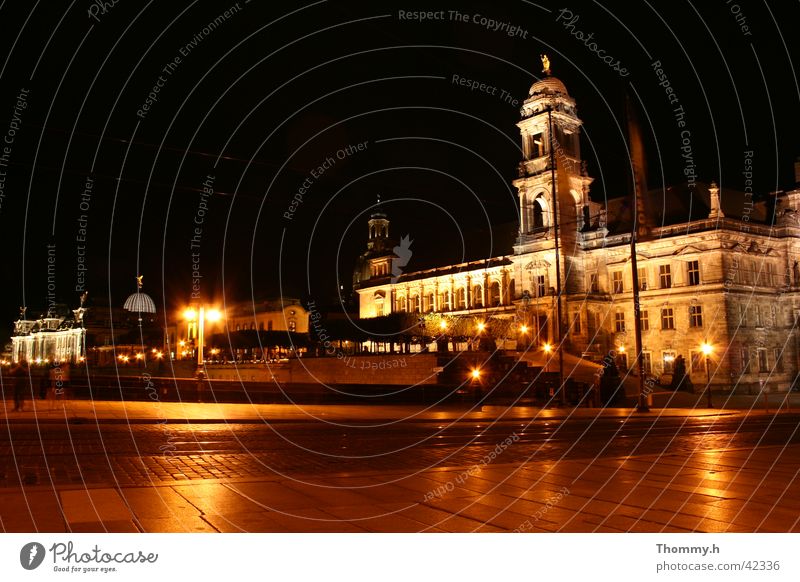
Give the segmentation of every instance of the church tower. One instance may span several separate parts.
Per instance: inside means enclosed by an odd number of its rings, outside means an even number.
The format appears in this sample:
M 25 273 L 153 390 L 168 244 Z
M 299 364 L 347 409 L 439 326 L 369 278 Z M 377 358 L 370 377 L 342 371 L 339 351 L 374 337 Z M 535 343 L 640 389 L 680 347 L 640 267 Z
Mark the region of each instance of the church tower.
M 552 239 L 554 203 L 552 193 L 554 182 L 569 192 L 559 192 L 559 202 L 568 205 L 559 212 L 559 232 L 575 231 L 586 228 L 584 207 L 589 205 L 588 190 L 592 180 L 583 172 L 579 136 L 582 122 L 577 116 L 575 100 L 569 95 L 563 82 L 551 75 L 547 56 L 542 56 L 546 76 L 532 85 L 521 109 L 521 119 L 517 124 L 521 134 L 523 159 L 519 166 L 519 177 L 513 183 L 518 191 L 520 210 L 519 238 L 515 250 L 517 254 L 536 250 L 538 241 Z M 557 176 L 560 171 L 567 176 Z
M 359 288 L 365 281 L 390 277 L 392 273 L 392 260 L 395 256 L 393 249 L 397 243 L 389 236 L 389 218 L 383 211 L 379 196 L 377 202 L 368 222 L 368 233 L 367 250 L 358 258 L 353 277 L 353 289 Z

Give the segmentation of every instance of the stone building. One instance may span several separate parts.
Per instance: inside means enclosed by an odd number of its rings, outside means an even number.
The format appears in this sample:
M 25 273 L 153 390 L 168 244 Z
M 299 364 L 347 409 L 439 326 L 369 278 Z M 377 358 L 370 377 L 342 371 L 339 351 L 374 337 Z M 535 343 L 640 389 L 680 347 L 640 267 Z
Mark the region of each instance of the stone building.
M 603 205 L 589 199 L 590 179 L 580 156 L 580 121 L 575 104 L 561 81 L 549 75 L 533 84 L 521 109 L 520 129 L 523 157 L 515 184 L 519 200 L 519 229 L 517 241 L 508 254 L 484 260 L 417 272 L 392 273 L 399 247 L 392 247 L 388 217 L 383 213 L 370 219 L 370 247 L 360 260 L 354 280 L 362 319 L 398 312 L 438 313 L 473 321 L 477 333 L 488 332 L 496 322 L 504 337 L 494 337 L 500 347 L 537 348 L 558 338 L 556 252 L 554 222 L 558 222 L 562 320 L 565 351 L 597 361 L 613 351 L 622 368 L 633 366 L 634 334 L 630 235 L 632 218 L 629 197 L 614 198 Z M 676 356 L 683 356 L 694 385 L 706 386 L 706 359 L 700 348 L 706 342 L 713 349 L 707 361 L 713 386 L 744 392 L 758 389 L 763 384 L 770 390 L 788 390 L 798 373 L 797 319 L 800 302 L 800 189 L 772 194 L 768 202 L 754 202 L 752 192 L 738 192 L 696 182 L 690 185 L 647 192 L 644 197 L 650 226 L 648 235 L 637 247 L 644 366 L 649 375 L 670 374 Z

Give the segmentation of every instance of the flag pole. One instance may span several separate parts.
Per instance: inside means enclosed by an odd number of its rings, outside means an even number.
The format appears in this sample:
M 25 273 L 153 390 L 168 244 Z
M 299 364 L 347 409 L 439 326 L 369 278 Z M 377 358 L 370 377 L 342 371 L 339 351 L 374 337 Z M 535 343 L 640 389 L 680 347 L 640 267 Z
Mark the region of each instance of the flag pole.
M 547 107 L 548 118 L 549 142 L 551 174 L 551 190 L 552 194 L 553 210 L 552 214 L 553 218 L 554 240 L 556 271 L 556 303 L 558 346 L 559 370 L 559 375 L 558 380 L 560 395 L 560 403 L 566 406 L 566 395 L 564 381 L 563 342 L 562 317 L 562 304 L 561 300 L 562 290 L 561 284 L 559 240 L 558 223 L 558 204 L 556 192 L 556 176 L 555 147 L 554 149 L 555 137 L 553 132 L 552 111 L 552 106 Z
M 646 180 L 644 173 L 644 152 L 638 125 L 635 129 L 635 135 L 632 125 L 634 114 L 629 96 L 626 92 L 626 121 L 631 158 L 633 201 L 633 217 L 631 230 L 630 243 L 634 311 L 635 363 L 638 371 L 639 389 L 637 408 L 638 412 L 650 412 L 645 383 L 645 376 L 642 341 L 640 291 L 638 274 L 637 251 L 636 245 L 640 230 L 644 233 L 646 217 L 644 211 L 644 191 Z

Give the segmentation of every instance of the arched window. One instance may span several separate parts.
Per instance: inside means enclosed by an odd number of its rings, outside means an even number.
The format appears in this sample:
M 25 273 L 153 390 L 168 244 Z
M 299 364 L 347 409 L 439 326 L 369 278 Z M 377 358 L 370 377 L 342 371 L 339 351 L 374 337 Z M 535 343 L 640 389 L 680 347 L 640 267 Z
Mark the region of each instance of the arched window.
M 489 290 L 489 297 L 488 301 L 490 306 L 499 306 L 501 303 L 500 289 L 500 285 L 497 281 L 490 283 Z
M 466 309 L 466 289 L 463 287 L 458 289 L 457 294 L 457 309 Z
M 543 228 L 545 226 L 544 217 L 544 210 L 541 198 L 537 198 L 533 203 L 532 212 L 533 210 L 533 215 L 532 226 L 534 230 Z
M 483 296 L 481 284 L 473 286 L 472 301 L 472 307 L 483 307 Z
M 402 311 L 402 312 L 406 311 L 407 306 L 406 297 L 402 296 L 398 298 L 398 311 Z

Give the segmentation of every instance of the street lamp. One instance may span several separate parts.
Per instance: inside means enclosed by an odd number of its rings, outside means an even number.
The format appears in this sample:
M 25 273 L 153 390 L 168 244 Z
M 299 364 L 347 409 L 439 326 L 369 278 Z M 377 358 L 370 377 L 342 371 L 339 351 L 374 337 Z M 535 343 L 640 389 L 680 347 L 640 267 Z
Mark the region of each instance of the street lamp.
M 207 309 L 202 304 L 196 312 L 194 308 L 187 308 L 183 313 L 185 319 L 190 322 L 197 320 L 197 362 L 198 370 L 202 369 L 204 362 L 204 344 L 205 322 L 217 322 L 222 318 L 222 314 L 218 309 Z
M 701 350 L 705 357 L 706 370 L 707 374 L 707 383 L 706 387 L 707 401 L 707 408 L 713 408 L 712 397 L 710 383 L 710 356 L 713 351 L 713 347 L 707 342 L 703 342 L 701 346 Z

